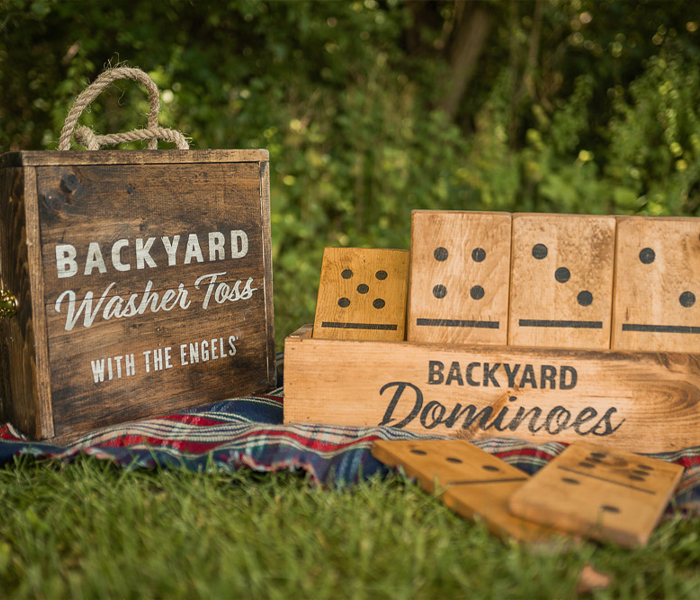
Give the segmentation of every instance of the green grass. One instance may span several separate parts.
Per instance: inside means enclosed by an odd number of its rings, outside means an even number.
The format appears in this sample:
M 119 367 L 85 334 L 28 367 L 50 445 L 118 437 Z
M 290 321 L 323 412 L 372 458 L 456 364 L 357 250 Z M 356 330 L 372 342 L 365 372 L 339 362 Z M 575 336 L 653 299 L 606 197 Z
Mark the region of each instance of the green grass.
M 190 598 L 309 598 L 313 599 L 370 598 L 459 598 L 558 599 L 575 598 L 576 576 L 587 561 L 615 578 L 610 588 L 590 595 L 596 598 L 700 598 L 700 521 L 668 520 L 656 531 L 648 547 L 631 551 L 589 543 L 570 549 L 561 548 L 542 553 L 515 543 L 504 543 L 490 536 L 482 525 L 463 520 L 398 475 L 345 489 L 322 489 L 291 473 L 260 475 L 250 471 L 193 473 L 175 470 L 127 471 L 94 459 L 81 459 L 69 466 L 23 459 L 0 471 L 0 598 Z

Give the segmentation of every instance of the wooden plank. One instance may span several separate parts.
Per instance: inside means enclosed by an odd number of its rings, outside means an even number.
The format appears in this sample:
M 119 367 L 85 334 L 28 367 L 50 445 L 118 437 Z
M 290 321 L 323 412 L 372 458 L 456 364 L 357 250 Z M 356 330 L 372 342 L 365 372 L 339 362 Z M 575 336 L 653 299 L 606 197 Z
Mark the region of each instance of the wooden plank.
M 77 166 L 98 165 L 194 164 L 214 163 L 263 162 L 269 161 L 269 152 L 264 149 L 241 150 L 237 149 L 231 150 L 224 149 L 220 150 L 157 150 L 153 151 L 133 150 L 69 151 L 30 151 L 6 153 L 0 156 L 0 167 L 39 166 L 60 166 L 73 165 Z
M 390 466 L 402 467 L 408 476 L 417 479 L 421 487 L 430 494 L 439 493 L 439 499 L 459 515 L 469 519 L 482 518 L 491 532 L 502 537 L 511 537 L 522 542 L 537 542 L 549 539 L 552 530 L 514 516 L 508 511 L 508 498 L 529 479 L 529 475 L 463 440 L 413 440 L 408 441 L 376 441 L 372 448 L 373 457 Z
M 3 286 L 13 294 L 18 302 L 18 312 L 13 318 L 0 320 L 2 331 L 2 359 L 0 363 L 3 395 L 3 419 L 11 422 L 23 431 L 33 436 L 39 436 L 42 430 L 40 415 L 37 411 L 38 400 L 35 322 L 32 312 L 33 301 L 31 284 L 27 240 L 28 235 L 25 190 L 25 168 L 1 168 L 0 173 L 0 272 Z
M 617 230 L 615 288 L 613 322 L 612 348 L 624 350 L 685 352 L 698 352 L 700 348 L 700 264 L 700 218 L 658 218 L 630 217 L 619 219 Z
M 428 344 L 314 339 L 307 330 L 285 340 L 285 422 L 369 426 L 385 425 L 425 434 L 455 435 L 467 439 L 490 437 L 516 437 L 535 443 L 557 440 L 567 442 L 588 438 L 609 447 L 631 451 L 654 452 L 669 451 L 700 445 L 700 359 L 698 355 L 533 348 L 474 346 L 445 347 Z
M 38 166 L 38 213 L 41 221 L 41 254 L 44 276 L 43 305 L 47 320 L 51 387 L 56 436 L 64 436 L 113 423 L 173 411 L 267 388 L 274 379 L 274 348 L 272 340 L 269 234 L 268 190 L 260 190 L 269 180 L 258 162 L 237 163 L 120 165 Z
M 414 211 L 412 215 L 411 260 L 407 337 L 409 341 L 454 344 L 506 344 L 507 340 L 511 239 L 511 215 L 506 213 L 489 213 L 454 211 Z
M 28 168 L 24 170 L 24 186 L 25 202 L 28 269 L 32 293 L 31 306 L 33 321 L 33 332 L 35 347 L 35 364 L 36 374 L 33 384 L 35 386 L 34 395 L 36 419 L 36 437 L 47 438 L 54 436 L 53 405 L 51 395 L 51 389 L 47 319 L 43 304 L 44 294 L 45 274 L 42 268 L 42 248 L 38 242 L 41 238 L 36 169 Z
M 273 267 L 272 262 L 271 233 L 271 215 L 269 183 L 269 162 L 261 162 L 259 166 L 260 178 L 260 204 L 262 229 L 261 238 L 263 251 L 262 255 L 264 274 L 263 280 L 265 304 L 264 310 L 265 326 L 267 334 L 267 387 L 271 388 L 277 385 L 276 359 L 274 325 Z
M 513 493 L 509 503 L 510 509 L 520 517 L 553 527 L 630 547 L 646 544 L 681 477 L 684 470 L 682 466 L 626 452 L 614 451 L 586 442 L 576 442 Z
M 601 349 L 610 347 L 615 231 L 615 218 L 606 216 L 572 215 L 534 215 L 521 214 L 513 216 L 513 230 L 511 274 L 509 344 L 517 346 Z
M 327 339 L 370 339 L 399 341 L 404 339 L 407 291 L 409 252 L 400 250 L 366 249 L 360 248 L 326 248 L 324 252 L 315 319 L 314 336 Z

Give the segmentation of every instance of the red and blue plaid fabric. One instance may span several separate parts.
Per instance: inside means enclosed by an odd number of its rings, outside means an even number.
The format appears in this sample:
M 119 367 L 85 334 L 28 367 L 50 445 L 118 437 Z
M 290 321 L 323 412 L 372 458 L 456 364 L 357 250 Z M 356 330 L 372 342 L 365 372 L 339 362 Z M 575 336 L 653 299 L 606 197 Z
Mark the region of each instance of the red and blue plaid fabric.
M 8 463 L 15 455 L 28 454 L 38 458 L 68 461 L 79 455 L 88 455 L 112 461 L 125 467 L 142 468 L 175 466 L 195 470 L 203 470 L 211 466 L 234 469 L 245 467 L 264 472 L 286 469 L 304 471 L 319 484 L 350 484 L 377 474 L 386 475 L 389 469 L 372 457 L 370 450 L 374 441 L 426 438 L 417 434 L 386 427 L 354 427 L 319 425 L 283 425 L 283 388 L 265 394 L 236 398 L 166 416 L 111 427 L 87 434 L 66 447 L 29 441 L 9 424 L 0 425 L 0 464 Z M 565 444 L 553 442 L 536 445 L 523 440 L 492 438 L 474 441 L 475 445 L 532 475 L 564 449 Z M 670 508 L 690 516 L 700 516 L 700 447 L 650 456 L 683 465 L 686 470 Z M 442 436 L 428 436 L 437 439 Z

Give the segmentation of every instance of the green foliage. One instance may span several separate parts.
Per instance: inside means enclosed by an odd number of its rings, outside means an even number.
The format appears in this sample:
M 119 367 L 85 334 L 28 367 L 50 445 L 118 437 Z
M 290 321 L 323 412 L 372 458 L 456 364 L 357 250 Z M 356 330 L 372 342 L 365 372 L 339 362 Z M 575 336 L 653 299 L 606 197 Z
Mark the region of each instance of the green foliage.
M 615 184 L 615 190 L 623 190 L 634 204 L 624 207 L 634 211 L 644 210 L 650 214 L 661 215 L 697 214 L 700 206 L 700 124 L 697 100 L 700 96 L 700 74 L 696 66 L 665 50 L 658 56 L 651 57 L 646 71 L 628 87 L 630 100 L 620 99 L 613 103 L 617 114 L 610 122 L 610 156 L 606 166 L 606 172 Z
M 418 3 L 401 0 L 331 2 L 240 0 L 224 2 L 180 1 L 67 2 L 58 0 L 0 0 L 0 151 L 54 148 L 71 100 L 109 63 L 123 61 L 148 71 L 162 90 L 161 123 L 192 136 L 194 148 L 268 148 L 271 158 L 273 255 L 278 340 L 312 318 L 322 251 L 328 245 L 408 248 L 412 208 L 690 215 L 700 215 L 700 127 L 696 105 L 700 92 L 700 33 L 691 0 L 626 2 L 618 0 L 544 0 Z M 143 126 L 148 100 L 139 86 L 126 81 L 105 92 L 80 120 L 105 134 Z M 458 49 L 473 44 L 473 75 L 454 115 L 440 109 L 460 65 Z M 489 28 L 483 47 L 478 47 L 465 24 L 479 12 Z
M 671 519 L 660 526 L 646 548 L 631 550 L 589 543 L 533 548 L 515 543 L 504 543 L 489 534 L 484 524 L 466 521 L 399 475 L 363 483 L 348 489 L 312 487 L 307 479 L 288 473 L 260 475 L 249 470 L 194 473 L 181 470 L 128 471 L 89 457 L 70 465 L 33 461 L 25 457 L 0 471 L 0 587 L 3 598 L 170 598 L 264 598 L 363 599 L 504 598 L 529 600 L 574 599 L 579 570 L 587 563 L 612 576 L 612 585 L 591 595 L 596 598 L 636 599 L 640 598 L 691 599 L 700 593 L 699 552 L 700 520 Z

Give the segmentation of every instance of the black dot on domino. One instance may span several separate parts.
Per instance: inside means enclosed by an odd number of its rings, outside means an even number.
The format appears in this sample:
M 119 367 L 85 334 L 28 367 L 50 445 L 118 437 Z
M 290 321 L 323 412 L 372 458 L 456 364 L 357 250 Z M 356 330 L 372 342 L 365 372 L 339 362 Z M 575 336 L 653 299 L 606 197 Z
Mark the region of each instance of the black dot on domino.
M 578 485 L 581 483 L 577 480 L 572 478 L 565 477 L 561 479 L 563 482 L 571 485 Z
M 679 301 L 682 306 L 688 308 L 694 305 L 696 298 L 695 294 L 689 291 L 685 291 L 679 296 Z
M 350 301 L 347 297 L 343 297 L 338 300 L 338 305 L 342 308 L 346 308 L 350 305 Z
M 475 300 L 479 300 L 483 298 L 485 293 L 483 287 L 476 285 L 471 288 L 470 292 L 470 296 Z
M 380 270 L 375 273 L 375 275 L 376 279 L 381 281 L 386 279 L 388 275 L 386 271 L 382 270 Z
M 354 274 L 352 270 L 350 269 L 346 269 L 341 272 L 341 277 L 344 279 L 348 279 L 352 278 Z
M 544 259 L 548 253 L 548 249 L 546 245 L 539 243 L 534 245 L 532 249 L 532 255 L 535 259 L 540 260 Z
M 612 505 L 601 505 L 601 510 L 606 512 L 615 513 L 619 513 L 620 511 L 621 510 L 617 507 Z
M 590 462 L 581 462 L 580 461 L 579 466 L 587 468 L 595 468 L 595 464 L 594 464 Z
M 454 457 L 446 457 L 446 461 L 451 463 L 460 464 L 463 462 L 461 459 Z
M 428 454 L 424 451 L 419 449 L 411 449 L 410 452 L 417 455 L 426 455 Z
M 434 254 L 434 258 L 438 261 L 445 261 L 448 257 L 448 252 L 446 248 L 442 247 L 439 247 L 435 249 Z
M 433 287 L 433 294 L 436 298 L 440 299 L 445 297 L 447 293 L 446 287 L 443 285 L 439 284 Z
M 655 259 L 655 251 L 652 249 L 647 247 L 642 249 L 639 254 L 639 260 L 644 264 L 651 264 Z
M 472 252 L 471 256 L 473 261 L 478 263 L 484 261 L 486 256 L 486 251 L 482 248 L 475 248 Z
M 358 293 L 363 294 L 364 294 L 368 293 L 369 289 L 369 286 L 365 284 L 360 284 L 357 287 L 357 289 Z
M 568 268 L 564 267 L 558 267 L 555 272 L 555 277 L 556 281 L 562 283 L 566 283 L 570 278 L 570 272 Z
M 588 306 L 592 304 L 593 300 L 593 295 L 588 290 L 582 290 L 577 296 L 577 302 L 582 306 Z
M 499 472 L 500 470 L 499 468 L 491 465 L 483 465 L 482 468 L 487 471 L 492 472 Z
M 380 298 L 373 300 L 373 305 L 375 309 L 380 309 L 384 308 L 385 304 L 384 300 Z

